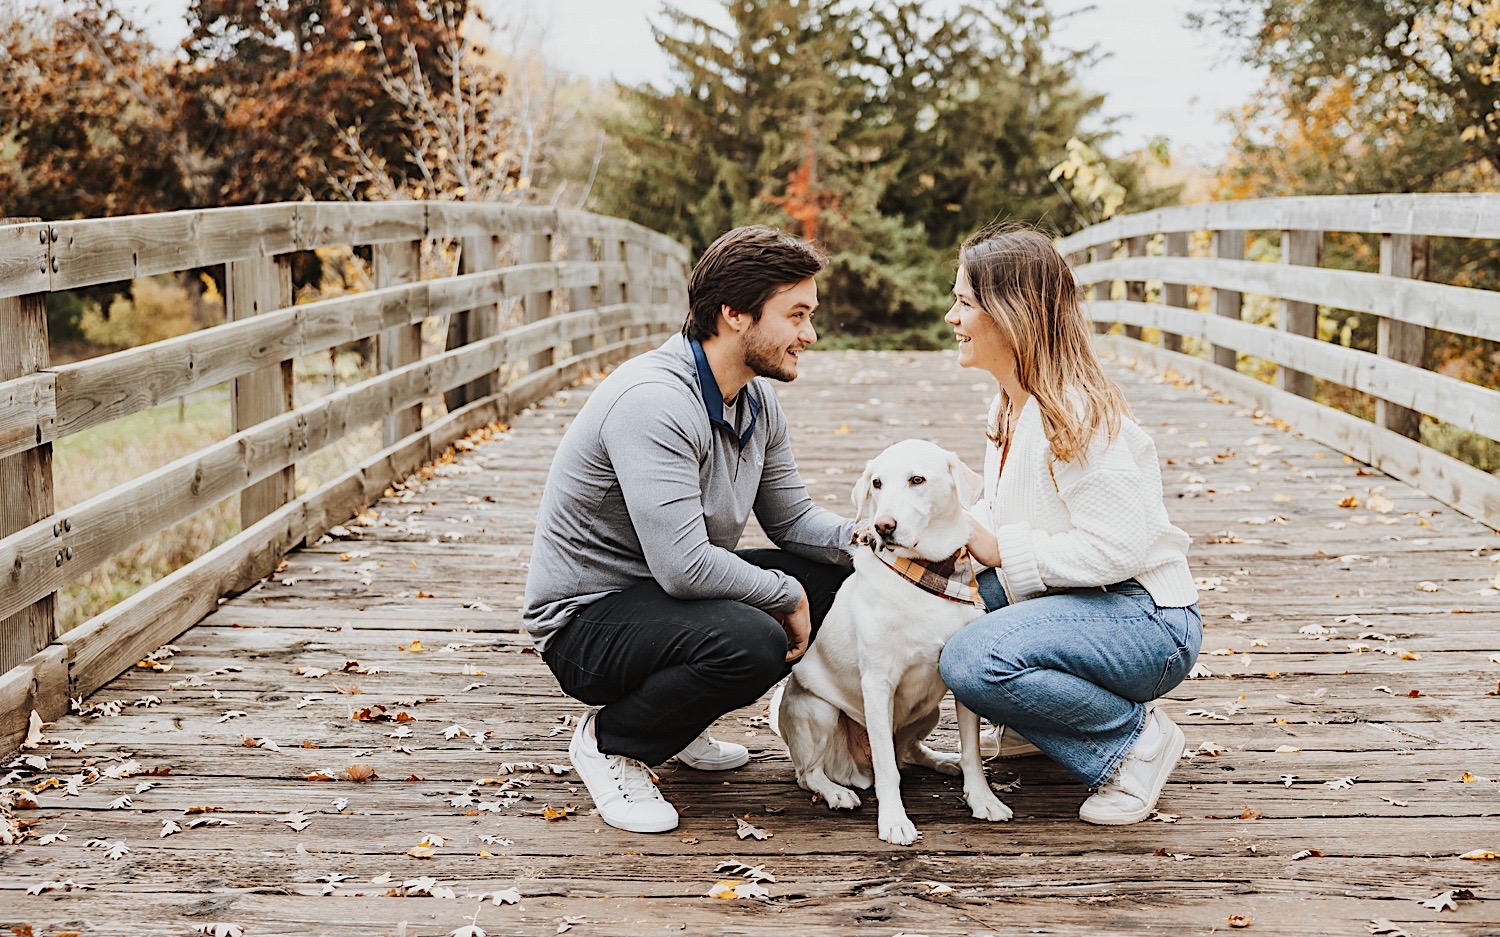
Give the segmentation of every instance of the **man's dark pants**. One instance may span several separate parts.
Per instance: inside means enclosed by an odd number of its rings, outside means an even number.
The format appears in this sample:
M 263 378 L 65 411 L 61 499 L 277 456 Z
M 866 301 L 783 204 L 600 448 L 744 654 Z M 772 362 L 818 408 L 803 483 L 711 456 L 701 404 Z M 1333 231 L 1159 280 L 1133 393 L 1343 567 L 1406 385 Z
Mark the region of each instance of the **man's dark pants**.
M 656 765 L 672 757 L 723 714 L 751 704 L 790 672 L 785 631 L 770 614 L 735 600 L 681 600 L 670 597 L 655 581 L 646 581 L 584 607 L 553 638 L 542 656 L 567 694 L 589 704 L 603 706 L 594 722 L 599 750 Z M 808 598 L 813 636 L 827 615 L 837 589 L 853 568 L 819 563 L 775 549 L 739 550 L 737 555 L 758 567 L 783 571 L 800 582 Z

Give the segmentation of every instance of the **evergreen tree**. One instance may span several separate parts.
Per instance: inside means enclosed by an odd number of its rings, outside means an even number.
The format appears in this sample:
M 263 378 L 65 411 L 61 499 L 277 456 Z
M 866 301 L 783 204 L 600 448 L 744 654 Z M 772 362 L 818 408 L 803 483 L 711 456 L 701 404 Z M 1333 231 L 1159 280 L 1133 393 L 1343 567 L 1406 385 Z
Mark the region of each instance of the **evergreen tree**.
M 1074 136 L 1096 143 L 1102 134 L 1085 134 L 1079 126 L 1103 101 L 1078 89 L 1073 76 L 1092 54 L 1058 49 L 1050 39 L 1051 18 L 1039 0 L 1012 0 L 944 15 L 915 0 L 726 0 L 727 29 L 668 7 L 655 38 L 673 61 L 671 86 L 624 89 L 630 116 L 614 129 L 619 144 L 598 189 L 597 207 L 680 237 L 700 252 L 715 236 L 736 225 L 763 221 L 817 238 L 833 259 L 822 289 L 825 326 L 863 338 L 926 347 L 941 339 L 939 321 L 953 275 L 953 253 L 961 238 L 996 219 L 1029 220 L 1067 232 L 1091 221 L 1047 175 Z M 1113 163 L 1115 177 L 1136 189 L 1134 167 Z

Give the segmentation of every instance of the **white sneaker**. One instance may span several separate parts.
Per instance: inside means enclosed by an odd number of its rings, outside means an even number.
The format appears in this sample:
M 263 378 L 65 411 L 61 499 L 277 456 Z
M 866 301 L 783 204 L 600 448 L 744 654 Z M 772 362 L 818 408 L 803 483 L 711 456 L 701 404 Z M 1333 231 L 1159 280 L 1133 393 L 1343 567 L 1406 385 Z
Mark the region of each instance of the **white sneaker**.
M 1042 754 L 1041 750 L 1014 730 L 1002 725 L 988 726 L 981 732 L 979 745 L 981 755 L 986 761 L 997 757 L 1002 760 L 1021 758 Z
M 719 771 L 741 767 L 750 761 L 747 747 L 734 743 L 717 740 L 708 735 L 706 730 L 675 756 L 681 763 L 691 768 L 706 771 Z
M 1146 819 L 1154 809 L 1161 792 L 1171 772 L 1184 750 L 1185 736 L 1181 729 L 1156 706 L 1148 706 L 1148 720 L 1155 720 L 1157 731 L 1151 742 L 1144 742 L 1145 732 L 1125 757 L 1115 775 L 1081 805 L 1079 812 L 1080 820 L 1101 825 L 1127 825 Z
M 656 833 L 670 831 L 679 825 L 678 813 L 662 796 L 655 783 L 652 770 L 636 759 L 601 753 L 592 732 L 594 714 L 590 713 L 575 730 L 568 750 L 572 764 L 591 795 L 602 819 L 611 826 L 636 833 Z

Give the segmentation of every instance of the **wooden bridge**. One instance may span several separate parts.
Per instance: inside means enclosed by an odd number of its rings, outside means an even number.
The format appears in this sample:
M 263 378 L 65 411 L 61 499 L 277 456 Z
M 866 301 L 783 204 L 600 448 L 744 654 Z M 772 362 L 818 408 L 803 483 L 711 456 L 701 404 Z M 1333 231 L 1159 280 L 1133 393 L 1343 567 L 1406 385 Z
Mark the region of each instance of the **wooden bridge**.
M 1213 204 L 1122 218 L 1065 240 L 1092 302 L 1116 376 L 1159 447 L 1172 518 L 1192 534 L 1206 633 L 1200 671 L 1164 703 L 1188 734 L 1188 750 L 1151 821 L 1127 828 L 1091 828 L 1075 818 L 1085 792 L 1045 757 L 991 764 L 991 779 L 1018 816 L 1008 825 L 971 820 L 954 779 L 912 773 L 906 801 L 924 839 L 909 849 L 880 843 L 869 810 L 836 816 L 807 801 L 759 707 L 726 716 L 716 731 L 751 746 L 752 764 L 725 777 L 666 766 L 661 782 L 685 819 L 677 832 L 645 838 L 603 826 L 567 765 L 566 742 L 581 705 L 563 697 L 517 627 L 537 498 L 555 445 L 604 366 L 657 342 L 682 321 L 686 252 L 661 236 L 618 220 L 577 213 L 455 204 L 283 205 L 0 228 L 0 642 L 0 789 L 0 931 L 18 934 L 308 934 L 1171 933 L 1495 935 L 1500 927 L 1500 481 L 1421 443 L 1417 413 L 1499 440 L 1500 394 L 1424 368 L 1421 328 L 1500 340 L 1500 300 L 1492 293 L 1418 280 L 1426 237 L 1500 238 L 1500 196 L 1377 196 Z M 978 463 L 987 384 L 946 353 L 810 353 L 801 378 L 783 390 L 797 454 L 813 496 L 842 511 L 859 465 L 891 440 L 922 435 Z M 43 300 L 45 292 L 225 263 L 230 324 L 74 365 L 48 366 Z M 234 431 L 219 443 L 82 503 L 56 510 L 50 491 L 51 442 L 230 380 Z M 244 532 L 82 626 L 57 634 L 54 595 L 114 554 L 227 497 L 239 496 Z M 296 250 L 371 244 L 376 290 L 291 307 L 287 257 Z M 299 407 L 292 397 L 292 361 L 370 335 L 379 335 L 380 373 Z M 299 494 L 293 473 L 311 454 L 367 424 L 382 424 L 384 449 L 330 483 Z M 1381 273 L 1318 269 L 1315 245 L 1332 230 L 1380 236 Z M 1372 354 L 1317 340 L 1317 305 L 1381 316 L 1381 347 Z M 1314 402 L 1319 379 L 1380 398 L 1373 424 Z M 1248 231 L 1285 231 L 1281 264 L 1236 260 Z M 1277 298 L 1274 326 L 1240 319 L 1243 293 Z M 446 349 L 422 356 L 417 329 L 446 316 Z M 1277 366 L 1274 386 L 1240 371 L 1247 354 Z M 457 274 L 420 279 L 423 244 Z

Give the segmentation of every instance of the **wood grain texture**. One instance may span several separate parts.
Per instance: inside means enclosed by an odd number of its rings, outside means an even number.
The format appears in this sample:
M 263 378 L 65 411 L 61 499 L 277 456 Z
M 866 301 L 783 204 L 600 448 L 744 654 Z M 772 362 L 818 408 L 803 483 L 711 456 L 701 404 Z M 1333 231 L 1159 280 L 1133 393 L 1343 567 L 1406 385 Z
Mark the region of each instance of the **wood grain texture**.
M 1290 265 L 1316 267 L 1320 265 L 1323 234 L 1318 231 L 1293 230 L 1281 232 L 1281 262 Z M 1317 304 L 1296 300 L 1280 299 L 1277 329 L 1284 332 L 1310 338 L 1318 338 Z M 1277 387 L 1299 396 L 1312 398 L 1316 387 L 1312 376 L 1282 364 L 1277 370 Z
M 1234 262 L 1243 257 L 1246 231 L 1232 230 L 1215 230 L 1212 235 L 1211 252 L 1216 259 Z M 1215 286 L 1211 292 L 1210 307 L 1213 315 L 1232 320 L 1239 320 L 1242 312 L 1243 295 L 1241 291 Z M 1230 371 L 1237 370 L 1238 350 L 1232 346 L 1225 346 L 1215 343 L 1211 349 L 1211 358 L 1216 365 Z M 1142 261 L 1135 261 L 1139 266 Z
M 0 394 L 0 403 L 15 401 L 15 413 L 0 417 L 0 441 L 9 436 L 10 447 L 0 447 L 0 539 L 50 516 L 54 509 L 52 444 L 42 431 L 47 401 L 47 378 L 37 374 L 51 363 L 45 294 L 33 293 L 0 299 L 0 383 L 0 388 L 11 388 L 11 392 Z M 33 600 L 0 614 L 0 675 L 23 662 L 49 644 L 55 634 L 55 597 L 50 593 L 33 596 Z M 19 230 L 39 240 L 46 234 L 25 223 L 36 219 L 0 219 L 0 232 Z M 60 566 L 71 554 L 55 535 L 47 559 Z M 22 571 L 14 564 L 6 569 L 12 582 Z
M 490 934 L 598 933 L 772 934 L 1225 933 L 1230 914 L 1254 918 L 1249 934 L 1368 936 L 1371 921 L 1386 920 L 1414 935 L 1487 935 L 1500 930 L 1492 869 L 1457 857 L 1500 838 L 1493 781 L 1500 731 L 1492 692 L 1500 673 L 1500 600 L 1476 594 L 1495 570 L 1495 534 L 1411 487 L 1259 415 L 1253 405 L 1294 416 L 1311 402 L 1241 375 L 1117 336 L 1100 342 L 1181 369 L 1111 368 L 1159 451 L 1169 515 L 1195 539 L 1190 561 L 1201 588 L 1206 676 L 1183 683 L 1161 704 L 1184 727 L 1193 756 L 1179 763 L 1160 802 L 1161 820 L 1106 831 L 1075 819 L 1086 791 L 1045 757 L 988 765 L 1018 816 L 1004 825 L 970 819 L 956 779 L 913 770 L 902 780 L 907 807 L 925 838 L 909 849 L 878 842 L 873 807 L 834 815 L 796 788 L 783 747 L 765 725 L 765 702 L 724 716 L 714 730 L 751 748 L 752 764 L 726 775 L 662 766 L 662 789 L 684 816 L 679 830 L 653 838 L 614 831 L 593 817 L 575 774 L 501 773 L 504 763 L 567 764 L 568 725 L 585 707 L 563 696 L 520 632 L 519 605 L 537 502 L 555 446 L 596 385 L 548 386 L 539 374 L 524 379 L 552 394 L 514 412 L 509 427 L 376 492 L 356 523 L 287 557 L 285 566 L 175 638 L 170 673 L 132 666 L 89 700 L 122 702 L 119 715 L 64 717 L 47 735 L 94 742 L 79 753 L 48 746 L 49 765 L 18 784 L 134 761 L 170 775 L 96 780 L 72 797 L 50 788 L 24 816 L 39 836 L 63 830 L 70 839 L 42 847 L 34 838 L 0 855 L 0 919 L 53 931 L 181 934 L 204 922 L 239 923 L 247 933 L 449 933 L 474 921 Z M 816 503 L 844 512 L 859 466 L 886 444 L 914 435 L 933 439 L 977 465 L 990 383 L 957 367 L 952 353 L 808 352 L 798 381 L 778 386 L 802 474 Z M 704 896 L 731 857 L 774 874 L 767 901 L 717 901 Z M 1238 405 L 1186 383 L 1187 365 L 1264 395 Z M 455 890 L 458 899 L 386 896 L 423 875 Z M 353 720 L 350 713 L 377 704 L 412 717 L 402 724 Z M 72 879 L 95 890 L 26 896 L 28 885 Z M 461 897 L 515 886 L 522 902 L 502 907 Z M 762 842 L 736 838 L 734 817 L 745 816 L 775 835 Z M 158 836 L 165 820 L 184 825 L 197 815 L 234 822 Z M 1465 888 L 1456 911 L 1433 911 L 1417 901 Z M 126 842 L 131 854 L 116 862 L 86 842 Z M 341 773 L 352 764 L 372 767 L 377 779 L 356 785 Z M 431 836 L 444 839 L 427 860 L 406 853 Z M 541 806 L 572 805 L 572 818 L 548 823 Z M 512 800 L 482 778 L 523 780 Z M 955 745 L 951 708 L 933 744 Z M 1373 491 L 1395 503 L 1385 514 L 1364 506 Z M 307 816 L 304 831 L 283 822 L 294 810 Z M 317 769 L 338 780 L 305 781 Z
M 1423 235 L 1387 234 L 1381 236 L 1380 253 L 1380 274 L 1396 282 L 1426 279 L 1430 264 L 1430 239 Z M 1380 356 L 1420 368 L 1426 365 L 1427 330 L 1423 325 L 1386 317 L 1377 322 L 1377 352 Z M 1411 409 L 1393 404 L 1388 400 L 1377 400 L 1375 420 L 1379 425 L 1412 439 L 1420 439 L 1421 414 Z M 1490 294 L 1489 320 L 1500 320 L 1500 296 Z
M 373 277 L 377 288 L 421 281 L 422 240 L 418 239 L 377 244 L 373 250 Z M 420 360 L 422 356 L 420 323 L 395 326 L 380 333 L 378 357 L 380 372 L 395 371 Z M 384 446 L 389 447 L 397 441 L 418 431 L 422 422 L 422 406 L 420 400 L 413 405 L 388 414 L 383 421 L 382 438 Z
M 230 320 L 248 319 L 291 306 L 292 297 L 291 267 L 283 258 L 253 257 L 228 264 L 226 274 L 226 312 Z M 294 404 L 293 360 L 272 357 L 266 366 L 235 378 L 231 383 L 231 432 L 240 433 L 264 421 L 286 413 Z M 295 465 L 288 464 L 272 475 L 245 487 L 240 493 L 241 526 L 247 528 L 287 503 L 292 498 L 295 488 Z
M 1180 308 L 1188 308 L 1188 284 L 1164 279 L 1162 286 L 1161 302 L 1165 305 Z M 1188 257 L 1190 252 L 1191 237 L 1188 232 L 1172 232 L 1165 235 L 1164 240 L 1165 257 Z M 1162 332 L 1162 347 L 1173 352 L 1181 351 L 1181 336 L 1175 333 Z
M 1350 387 L 1405 409 L 1427 414 L 1500 441 L 1500 392 L 1376 354 L 1235 320 L 1229 320 L 1152 304 L 1114 301 L 1091 303 L 1086 311 L 1094 320 L 1171 329 L 1277 363 L 1300 372 Z
M 1117 217 L 1064 238 L 1058 244 L 1061 254 L 1072 254 L 1092 246 L 1142 234 L 1223 230 L 1296 230 L 1343 231 L 1376 234 L 1408 234 L 1447 237 L 1500 239 L 1500 194 L 1390 194 L 1347 196 L 1311 196 L 1256 199 L 1180 206 Z

